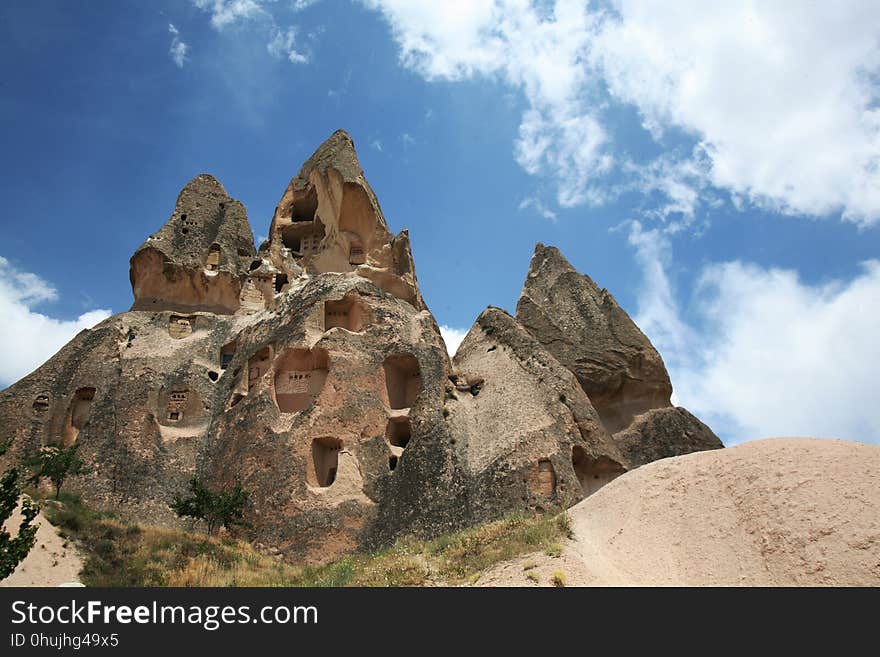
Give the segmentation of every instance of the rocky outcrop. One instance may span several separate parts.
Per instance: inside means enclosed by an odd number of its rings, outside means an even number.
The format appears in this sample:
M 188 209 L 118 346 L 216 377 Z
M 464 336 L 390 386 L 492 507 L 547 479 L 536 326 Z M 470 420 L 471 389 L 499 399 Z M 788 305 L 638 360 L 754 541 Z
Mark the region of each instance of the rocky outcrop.
M 447 408 L 450 433 L 457 438 L 456 450 L 472 484 L 474 510 L 481 518 L 522 506 L 542 508 L 572 505 L 624 471 L 626 462 L 614 442 L 602 426 L 597 414 L 574 377 L 509 315 L 502 310 L 490 307 L 482 313 L 459 347 L 454 360 L 453 385 L 447 387 Z
M 232 314 L 240 308 L 239 298 L 245 275 L 256 254 L 252 231 L 243 205 L 228 196 L 225 189 L 213 176 L 201 174 L 189 182 L 180 193 L 172 216 L 159 231 L 149 237 L 131 258 L 130 277 L 135 300 L 131 309 L 156 311 L 173 310 L 186 312 L 203 311 L 219 314 Z
M 625 429 L 613 435 L 614 441 L 629 463 L 634 468 L 659 459 L 701 451 L 723 448 L 723 444 L 710 428 L 681 406 L 649 410 L 639 416 Z
M 362 172 L 350 136 L 339 130 L 315 151 L 285 190 L 271 223 L 268 238 L 256 252 L 245 211 L 212 176 L 199 175 L 184 187 L 169 221 L 140 247 L 131 259 L 132 309 L 81 333 L 40 368 L 0 394 L 0 443 L 12 438 L 13 447 L 1 460 L 12 461 L 46 444 L 77 445 L 90 470 L 69 483 L 89 504 L 147 523 L 181 525 L 168 505 L 195 474 L 216 490 L 240 483 L 250 494 L 242 536 L 295 562 L 326 562 L 353 551 L 386 545 L 406 533 L 427 537 L 499 516 L 513 509 L 568 507 L 635 464 L 711 444 L 705 426 L 669 405 L 669 381 L 658 354 L 611 296 L 574 271 L 555 249 L 538 246 L 516 318 L 494 307 L 481 314 L 451 364 L 438 328 L 419 291 L 408 231 L 393 235 Z M 625 432 L 617 426 L 648 410 Z
M 661 357 L 647 338 L 607 290 L 599 288 L 588 276 L 579 274 L 556 248 L 537 244 L 517 307 L 516 318 L 557 360 L 574 373 L 608 431 L 614 433 L 628 426 L 634 416 L 651 409 L 670 406 L 671 383 Z
M 353 272 L 376 283 L 379 287 L 421 309 L 426 308 L 418 289 L 408 235 L 405 230 L 396 237 L 390 232 L 376 197 L 363 174 L 350 135 L 339 129 L 316 150 L 289 184 L 277 206 L 269 231 L 269 254 L 276 266 L 288 272 L 303 270 L 311 275 L 329 272 Z

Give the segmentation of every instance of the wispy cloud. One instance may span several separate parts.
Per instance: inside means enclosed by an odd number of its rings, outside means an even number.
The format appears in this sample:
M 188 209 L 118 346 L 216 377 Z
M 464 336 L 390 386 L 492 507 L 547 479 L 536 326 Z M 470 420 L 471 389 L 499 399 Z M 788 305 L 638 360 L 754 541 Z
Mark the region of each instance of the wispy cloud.
M 296 37 L 297 33 L 296 28 L 291 27 L 286 30 L 275 28 L 272 37 L 267 46 L 269 53 L 276 57 L 285 57 L 292 63 L 300 64 L 308 62 L 308 56 L 303 52 L 296 50 Z
M 186 61 L 190 46 L 182 40 L 179 31 L 174 24 L 169 23 L 168 30 L 172 37 L 171 44 L 169 48 L 169 54 L 172 60 L 179 68 L 183 67 Z
M 6 258 L 0 257 L 0 387 L 13 383 L 40 365 L 83 329 L 91 327 L 110 316 L 110 309 L 101 309 L 89 311 L 72 320 L 57 319 L 35 310 L 36 305 L 56 301 L 59 293 L 53 286 L 35 274 L 18 270 Z
M 518 207 L 519 211 L 531 210 L 543 218 L 552 221 L 557 221 L 557 213 L 545 206 L 543 202 L 540 198 L 534 196 L 525 198 L 521 201 Z
M 383 145 L 381 140 L 377 138 L 370 140 L 370 146 L 376 150 L 380 152 L 384 151 L 383 150 Z

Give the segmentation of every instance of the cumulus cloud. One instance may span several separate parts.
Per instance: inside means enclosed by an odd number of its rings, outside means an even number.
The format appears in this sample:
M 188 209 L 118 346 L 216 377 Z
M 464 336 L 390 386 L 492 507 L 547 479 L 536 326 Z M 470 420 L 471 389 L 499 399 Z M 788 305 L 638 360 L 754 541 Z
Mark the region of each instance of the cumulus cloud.
M 440 325 L 440 331 L 450 357 L 454 356 L 459 346 L 464 338 L 468 333 L 467 329 L 456 328 L 445 325 Z
M 688 0 L 671 5 L 643 0 L 615 0 L 616 14 L 604 21 L 591 46 L 591 56 L 615 98 L 637 106 L 648 129 L 657 137 L 670 128 L 679 128 L 697 139 L 708 159 L 711 183 L 782 212 L 815 215 L 839 212 L 851 220 L 870 224 L 880 218 L 880 115 L 877 76 L 880 71 L 880 6 L 856 0 L 827 3 L 777 2 L 765 3 L 743 2 L 708 3 Z
M 363 0 L 363 4 L 382 13 L 387 20 L 400 47 L 401 63 L 430 79 L 460 80 L 477 75 L 494 76 L 523 91 L 529 106 L 522 118 L 514 150 L 516 161 L 532 175 L 549 175 L 556 183 L 558 204 L 572 206 L 596 199 L 590 181 L 611 168 L 613 160 L 607 147 L 607 136 L 591 102 L 589 92 L 591 81 L 587 64 L 589 35 L 595 30 L 596 17 L 589 13 L 585 3 L 561 0 L 548 11 L 521 0 L 454 0 L 443 3 L 415 3 L 404 0 Z
M 193 0 L 194 6 L 211 14 L 211 25 L 218 30 L 237 22 L 269 17 L 269 15 L 264 6 L 263 0 Z
M 796 271 L 763 267 L 740 261 L 708 264 L 702 271 L 689 304 L 695 319 L 690 323 L 684 321 L 669 280 L 669 243 L 661 232 L 634 224 L 629 235 L 645 274 L 636 320 L 658 348 L 667 364 L 675 389 L 674 401 L 692 410 L 720 433 L 727 444 L 770 436 L 819 436 L 880 443 L 880 408 L 876 403 L 876 365 L 880 360 L 880 305 L 880 260 L 862 262 L 860 273 L 850 280 L 839 280 L 813 285 L 801 281 Z
M 728 2 L 722 7 L 696 0 L 677 2 L 674 7 L 648 0 L 613 0 L 608 11 L 579 1 L 467 0 L 445 3 L 414 3 L 403 0 L 362 0 L 363 4 L 381 12 L 391 26 L 403 64 L 430 79 L 459 79 L 480 75 L 495 76 L 522 90 L 529 106 L 522 118 L 513 154 L 528 173 L 556 179 L 558 203 L 563 207 L 608 200 L 597 181 L 612 171 L 629 175 L 632 181 L 650 186 L 650 192 L 669 196 L 658 213 L 691 215 L 705 198 L 708 184 L 732 194 L 739 205 L 745 200 L 782 212 L 812 215 L 838 213 L 856 222 L 871 223 L 880 219 L 880 114 L 876 79 L 880 70 L 880 9 L 870 3 Z M 673 129 L 693 140 L 697 154 L 643 163 L 644 172 L 619 158 L 606 114 L 622 103 L 637 107 L 647 131 L 662 147 L 665 134 Z
M 0 386 L 10 385 L 36 368 L 56 352 L 82 329 L 90 328 L 111 315 L 110 310 L 100 309 L 87 312 L 72 320 L 64 320 L 51 317 L 33 310 L 39 304 L 54 301 L 58 298 L 57 290 L 34 273 L 22 272 L 13 267 L 8 260 L 0 256 Z
M 169 50 L 169 54 L 176 65 L 180 68 L 182 68 L 186 60 L 190 46 L 184 42 L 180 36 L 179 30 L 172 24 L 169 24 L 168 29 L 169 32 L 172 36 L 172 41 Z

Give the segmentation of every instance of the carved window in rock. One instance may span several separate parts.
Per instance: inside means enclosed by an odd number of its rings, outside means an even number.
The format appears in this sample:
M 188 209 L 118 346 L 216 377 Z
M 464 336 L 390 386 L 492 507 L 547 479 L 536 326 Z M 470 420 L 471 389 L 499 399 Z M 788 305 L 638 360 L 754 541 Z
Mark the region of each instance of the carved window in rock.
M 169 396 L 166 411 L 166 418 L 168 422 L 179 422 L 183 420 L 184 412 L 188 397 L 188 391 L 172 391 Z
M 313 439 L 311 450 L 312 461 L 307 472 L 307 482 L 313 486 L 325 488 L 331 486 L 337 477 L 339 453 L 344 445 L 342 440 L 330 437 L 321 437 Z
M 220 368 L 223 370 L 227 369 L 235 354 L 237 347 L 237 343 L 234 341 L 223 346 L 220 353 Z
M 221 247 L 216 243 L 211 245 L 206 262 L 206 269 L 213 271 L 219 270 L 221 255 Z
M 319 252 L 322 239 L 322 236 L 316 233 L 302 236 L 299 250 L 302 256 L 313 254 Z
M 36 396 L 36 397 L 32 405 L 32 408 L 35 413 L 40 414 L 45 413 L 49 409 L 50 405 L 50 396 L 47 394 L 40 394 Z
M 556 492 L 556 474 L 552 462 L 548 459 L 541 459 L 530 469 L 527 479 L 528 487 L 531 494 L 539 497 L 548 499 L 553 497 Z
M 358 265 L 366 263 L 365 251 L 362 243 L 357 241 L 351 243 L 349 254 L 349 263 L 353 265 Z
M 422 387 L 422 381 L 419 364 L 414 356 L 407 354 L 400 354 L 389 357 L 384 361 L 383 366 L 388 401 L 390 409 L 408 409 L 413 405 Z
M 294 348 L 285 352 L 277 361 L 274 382 L 275 399 L 279 409 L 283 413 L 299 412 L 309 407 L 319 395 L 327 378 L 329 367 L 329 356 L 326 350 L 319 348 L 308 349 L 302 348 Z
M 250 391 L 268 371 L 271 362 L 272 352 L 271 347 L 266 347 L 253 356 L 249 361 L 248 380 L 248 390 Z
M 175 315 L 171 315 L 169 319 L 168 331 L 170 336 L 176 339 L 182 339 L 192 334 L 193 330 L 193 318 Z
M 360 332 L 371 322 L 371 314 L 369 306 L 356 294 L 350 293 L 340 300 L 329 300 L 324 302 L 324 330 L 327 331 L 333 328 L 340 327 L 352 332 Z
M 94 387 L 79 388 L 75 393 L 69 407 L 62 432 L 62 447 L 67 447 L 75 443 L 81 430 L 84 428 L 89 418 L 91 409 L 96 392 Z

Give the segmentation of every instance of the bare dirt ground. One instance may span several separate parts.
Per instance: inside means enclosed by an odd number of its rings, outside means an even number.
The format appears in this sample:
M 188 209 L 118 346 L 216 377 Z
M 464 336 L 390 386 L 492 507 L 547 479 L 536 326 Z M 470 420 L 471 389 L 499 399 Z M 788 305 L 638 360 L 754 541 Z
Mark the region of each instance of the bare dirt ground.
M 83 566 L 83 561 L 73 545 L 59 535 L 57 531 L 48 521 L 41 512 L 36 520 L 39 524 L 35 544 L 25 559 L 10 576 L 0 582 L 0 587 L 53 587 L 65 584 L 79 584 L 78 576 Z M 6 527 L 15 536 L 21 519 L 18 507 L 8 521 Z
M 540 553 L 498 565 L 478 580 L 477 586 L 551 586 L 554 573 L 562 573 L 567 585 L 631 586 L 738 586 L 880 586 L 880 447 L 831 439 L 779 438 L 751 442 L 725 449 L 660 460 L 623 475 L 569 510 L 574 537 L 556 558 Z

